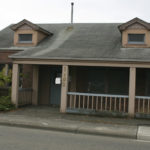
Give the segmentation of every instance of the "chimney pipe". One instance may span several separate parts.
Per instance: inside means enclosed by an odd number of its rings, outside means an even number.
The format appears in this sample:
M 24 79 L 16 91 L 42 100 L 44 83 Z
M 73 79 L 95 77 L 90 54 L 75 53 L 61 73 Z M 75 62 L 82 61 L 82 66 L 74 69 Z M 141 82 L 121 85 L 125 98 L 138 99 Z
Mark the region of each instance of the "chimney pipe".
M 73 14 L 74 2 L 71 2 L 71 24 L 73 24 Z

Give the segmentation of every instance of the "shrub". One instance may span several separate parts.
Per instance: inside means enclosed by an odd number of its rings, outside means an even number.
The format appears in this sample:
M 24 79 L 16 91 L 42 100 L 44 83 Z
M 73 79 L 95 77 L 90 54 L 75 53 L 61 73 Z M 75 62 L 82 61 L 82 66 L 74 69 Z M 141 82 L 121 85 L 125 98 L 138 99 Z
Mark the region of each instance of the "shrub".
M 0 99 L 0 111 L 6 111 L 14 109 L 16 107 L 11 103 L 11 99 L 10 96 L 1 96 Z
M 10 85 L 11 83 L 12 75 L 12 71 L 10 70 L 8 71 L 8 75 L 5 75 L 5 66 L 0 72 L 0 87 L 6 87 Z

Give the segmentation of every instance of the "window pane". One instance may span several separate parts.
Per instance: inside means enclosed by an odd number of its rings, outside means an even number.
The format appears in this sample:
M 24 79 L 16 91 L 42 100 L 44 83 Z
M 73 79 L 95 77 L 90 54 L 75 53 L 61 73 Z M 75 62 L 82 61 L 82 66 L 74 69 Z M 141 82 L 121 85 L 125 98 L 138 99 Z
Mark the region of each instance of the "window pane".
M 19 41 L 22 42 L 32 42 L 32 34 L 19 34 Z
M 142 43 L 140 42 L 144 43 L 145 35 L 146 34 L 128 34 L 128 42 L 133 42 Z

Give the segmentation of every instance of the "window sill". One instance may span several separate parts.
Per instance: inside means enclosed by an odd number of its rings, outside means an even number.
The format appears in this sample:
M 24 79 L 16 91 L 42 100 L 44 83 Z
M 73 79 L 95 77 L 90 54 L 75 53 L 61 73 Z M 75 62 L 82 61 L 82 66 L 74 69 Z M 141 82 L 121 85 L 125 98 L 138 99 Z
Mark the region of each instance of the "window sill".
M 147 46 L 147 44 L 146 44 L 142 43 L 144 44 L 140 43 L 127 43 L 126 46 Z
M 33 42 L 19 42 L 16 44 L 33 44 Z
M 23 43 L 17 42 L 19 43 L 14 43 L 15 46 L 22 46 L 20 47 L 24 46 L 22 47 L 26 46 L 24 47 L 29 46 L 36 46 L 36 44 L 34 43 Z
M 129 42 L 126 44 L 130 44 L 143 45 L 144 44 L 145 46 L 145 42 Z
M 148 45 L 146 44 L 128 44 L 130 43 L 123 45 L 123 47 L 128 48 L 148 48 Z

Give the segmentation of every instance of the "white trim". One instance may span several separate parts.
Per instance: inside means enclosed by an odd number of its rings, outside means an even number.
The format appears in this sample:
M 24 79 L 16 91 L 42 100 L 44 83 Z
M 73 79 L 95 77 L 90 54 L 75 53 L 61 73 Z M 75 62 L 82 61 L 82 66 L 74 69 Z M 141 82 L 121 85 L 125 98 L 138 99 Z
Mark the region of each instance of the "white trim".
M 91 93 L 87 93 L 73 92 L 69 92 L 66 94 L 70 95 L 74 95 L 87 96 L 95 96 L 104 97 L 108 97 L 121 98 L 129 98 L 129 96 L 127 95 L 117 95 L 103 94 L 99 94 Z
M 135 96 L 136 99 L 146 99 L 150 100 L 150 96 Z

